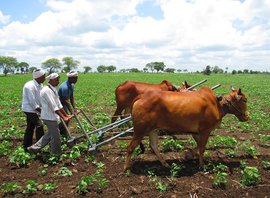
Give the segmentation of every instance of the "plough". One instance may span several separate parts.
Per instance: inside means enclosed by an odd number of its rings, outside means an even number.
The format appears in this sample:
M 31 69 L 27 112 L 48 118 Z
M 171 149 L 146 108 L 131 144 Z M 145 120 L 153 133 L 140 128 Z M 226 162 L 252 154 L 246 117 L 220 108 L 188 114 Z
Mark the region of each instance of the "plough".
M 123 131 L 121 131 L 117 134 L 105 140 L 103 140 L 104 134 L 109 131 L 125 124 L 131 121 L 132 120 L 132 116 L 130 115 L 126 115 L 128 116 L 115 122 L 99 128 L 96 128 L 96 127 L 91 120 L 85 113 L 82 109 L 78 111 L 78 115 L 79 114 L 81 113 L 88 123 L 90 125 L 95 129 L 91 131 L 90 132 L 85 129 L 79 118 L 76 114 L 72 115 L 75 119 L 83 133 L 80 135 L 76 136 L 72 136 L 67 126 L 63 120 L 61 119 L 62 122 L 67 132 L 68 136 L 67 146 L 71 149 L 76 142 L 76 141 L 82 138 L 86 137 L 88 141 L 89 145 L 89 147 L 88 151 L 90 152 L 94 152 L 98 149 L 97 148 L 115 139 L 128 133 L 134 132 L 133 131 L 133 127 L 127 129 Z M 97 135 L 100 141 L 101 142 L 96 142 L 96 143 L 91 140 L 91 135 L 93 135 L 93 133 Z M 199 82 L 188 88 L 186 89 L 190 90 L 203 83 L 207 81 L 208 80 L 204 80 Z M 221 86 L 222 85 L 218 84 L 211 88 L 213 90 Z

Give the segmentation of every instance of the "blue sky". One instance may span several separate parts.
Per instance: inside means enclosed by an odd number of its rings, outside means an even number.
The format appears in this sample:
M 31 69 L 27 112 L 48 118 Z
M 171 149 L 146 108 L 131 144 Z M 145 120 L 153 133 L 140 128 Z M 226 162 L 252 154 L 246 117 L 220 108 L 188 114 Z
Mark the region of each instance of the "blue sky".
M 0 9 L 4 15 L 10 15 L 10 20 L 13 21 L 19 21 L 23 23 L 27 23 L 30 22 L 40 15 L 43 12 L 47 11 L 48 9 L 45 4 L 45 1 L 37 0 L 1 0 L 0 3 Z
M 50 58 L 56 58 L 61 59 L 66 56 L 71 56 L 81 62 L 81 67 L 89 65 L 94 69 L 100 65 L 115 65 L 117 69 L 130 68 L 135 66 L 141 69 L 149 62 L 158 61 L 163 61 L 167 67 L 191 71 L 200 71 L 208 65 L 217 65 L 223 68 L 229 67 L 229 70 L 238 69 L 245 69 L 270 71 L 270 48 L 270 0 L 151 0 L 14 0 L 0 0 L 0 55 L 16 57 L 18 61 L 26 61 L 32 66 L 40 67 L 42 62 Z

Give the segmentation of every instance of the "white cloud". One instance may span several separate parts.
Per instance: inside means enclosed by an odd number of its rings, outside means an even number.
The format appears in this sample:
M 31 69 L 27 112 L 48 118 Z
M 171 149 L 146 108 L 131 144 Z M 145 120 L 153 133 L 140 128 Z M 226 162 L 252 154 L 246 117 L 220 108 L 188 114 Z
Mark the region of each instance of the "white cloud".
M 5 24 L 9 22 L 10 18 L 10 16 L 9 15 L 5 16 L 1 11 L 0 9 L 0 24 Z
M 71 56 L 80 61 L 84 65 L 97 66 L 101 64 L 109 65 L 113 64 L 118 68 L 125 66 L 129 68 L 137 66 L 143 68 L 146 63 L 153 61 L 164 61 L 168 67 L 177 66 L 182 69 L 187 68 L 192 71 L 201 70 L 208 64 L 214 65 L 238 67 L 253 66 L 255 71 L 257 65 L 267 65 L 269 61 L 270 29 L 270 0 L 247 0 L 242 2 L 235 0 L 157 0 L 152 2 L 159 6 L 163 12 L 164 19 L 157 19 L 153 16 L 143 17 L 137 15 L 136 8 L 139 3 L 143 4 L 144 0 L 72 0 L 47 0 L 46 5 L 50 10 L 43 13 L 31 22 L 26 24 L 14 21 L 0 28 L 0 54 L 15 56 L 21 61 L 25 61 L 36 66 L 48 58 L 55 57 L 61 59 L 65 56 Z M 9 16 L 4 16 L 0 10 L 0 23 L 7 23 Z

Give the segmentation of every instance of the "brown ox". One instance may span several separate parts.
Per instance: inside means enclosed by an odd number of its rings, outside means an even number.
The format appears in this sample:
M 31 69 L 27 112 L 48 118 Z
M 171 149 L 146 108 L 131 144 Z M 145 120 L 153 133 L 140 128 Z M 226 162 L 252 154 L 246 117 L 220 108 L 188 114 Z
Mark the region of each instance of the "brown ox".
M 137 96 L 144 93 L 148 91 L 180 91 L 189 87 L 191 86 L 185 81 L 183 84 L 183 86 L 179 87 L 174 86 L 171 82 L 167 80 L 163 80 L 160 84 L 152 84 L 141 82 L 136 82 L 128 80 L 127 80 L 116 88 L 115 93 L 116 102 L 117 106 L 116 110 L 111 120 L 111 122 L 115 122 L 117 119 L 119 115 L 121 115 L 123 110 L 125 110 L 124 114 L 130 114 L 133 101 Z
M 216 97 L 213 91 L 208 87 L 202 87 L 199 91 L 193 92 L 185 92 L 181 93 L 173 92 L 148 92 L 137 97 L 134 102 L 132 112 L 134 131 L 133 137 L 128 147 L 126 160 L 124 170 L 129 169 L 131 154 L 145 136 L 149 136 L 150 146 L 162 164 L 167 167 L 169 166 L 159 153 L 157 143 L 158 145 L 158 138 L 155 129 L 161 129 L 167 131 L 168 134 L 172 134 L 176 132 L 191 132 L 197 143 L 197 149 L 199 152 L 199 163 L 201 167 L 203 164 L 203 155 L 210 132 L 219 126 L 223 117 L 227 114 L 233 114 L 241 121 L 247 121 L 249 117 L 246 104 L 247 100 L 244 94 L 239 90 L 234 90 L 229 94 L 223 97 Z

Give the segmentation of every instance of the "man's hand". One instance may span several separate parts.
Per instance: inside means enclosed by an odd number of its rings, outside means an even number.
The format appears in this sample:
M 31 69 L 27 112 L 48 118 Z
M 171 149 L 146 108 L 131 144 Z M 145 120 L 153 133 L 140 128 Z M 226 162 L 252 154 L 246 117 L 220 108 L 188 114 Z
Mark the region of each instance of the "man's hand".
M 68 115 L 63 118 L 63 119 L 65 123 L 67 123 L 71 120 L 72 116 L 70 115 Z
M 41 108 L 40 109 L 39 107 L 34 110 L 38 111 L 40 114 L 41 112 Z
M 74 114 L 77 115 L 78 113 L 78 112 L 77 108 L 74 108 Z

